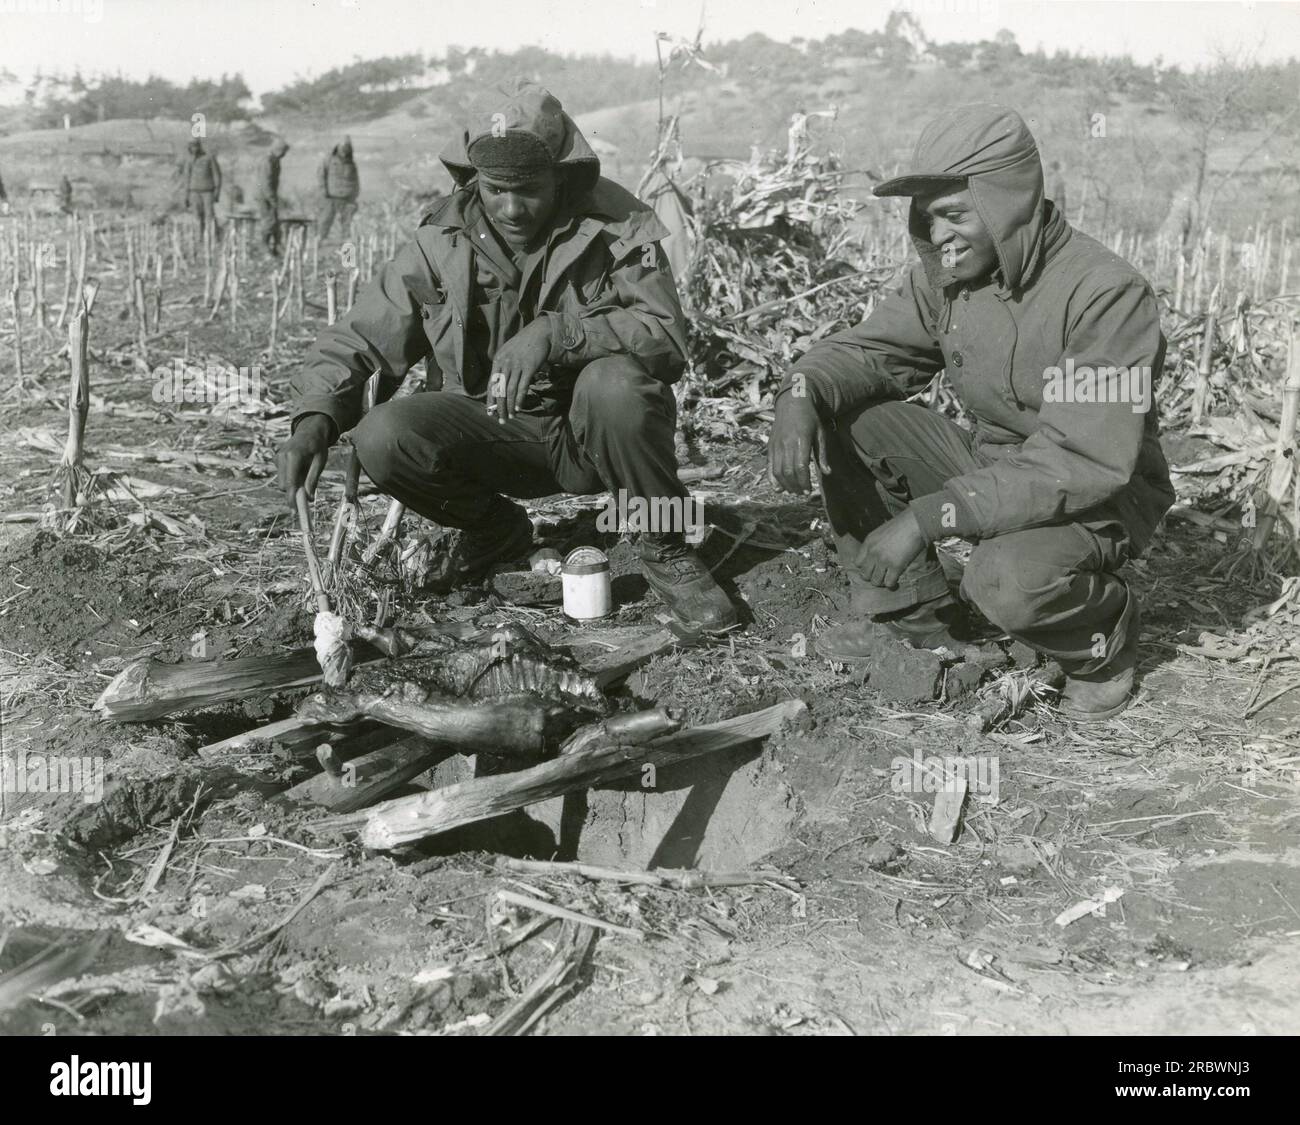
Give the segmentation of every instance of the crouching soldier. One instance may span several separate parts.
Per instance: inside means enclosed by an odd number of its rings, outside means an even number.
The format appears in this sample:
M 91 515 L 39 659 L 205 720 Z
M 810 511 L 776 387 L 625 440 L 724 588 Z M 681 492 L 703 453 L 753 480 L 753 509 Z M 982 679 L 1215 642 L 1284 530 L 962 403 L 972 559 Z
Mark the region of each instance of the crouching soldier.
M 865 659 L 885 637 L 927 648 L 963 641 L 963 605 L 950 592 L 932 544 L 951 535 L 976 541 L 959 592 L 997 626 L 1060 663 L 1068 674 L 1060 706 L 1079 720 L 1106 719 L 1126 707 L 1133 683 L 1139 633 L 1139 604 L 1119 569 L 1143 551 L 1174 496 L 1159 439 L 1152 393 L 1166 353 L 1150 285 L 1130 265 L 1069 225 L 1044 194 L 1043 172 L 1034 139 L 1016 112 L 982 104 L 954 109 L 925 127 L 909 173 L 877 186 L 875 194 L 910 196 L 909 229 L 920 258 L 900 287 L 859 325 L 815 345 L 791 368 L 778 393 L 768 459 L 774 480 L 789 491 L 809 490 L 809 463 L 815 459 L 841 563 L 850 578 L 854 619 L 818 636 L 818 653 L 837 662 Z M 923 406 L 902 402 L 943 369 L 974 426 L 968 431 Z
M 508 499 L 625 490 L 630 510 L 684 511 L 688 494 L 677 478 L 674 450 L 675 399 L 671 388 L 685 367 L 683 312 L 659 241 L 667 234 L 647 206 L 600 175 L 599 160 L 555 97 L 537 85 L 521 83 L 507 100 L 483 112 L 441 155 L 458 188 L 427 215 L 413 237 L 363 290 L 350 314 L 322 333 L 294 385 L 297 397 L 292 436 L 278 453 L 282 487 L 314 489 L 331 443 L 348 430 L 364 470 L 383 491 L 437 524 L 463 529 L 453 569 L 461 582 L 478 581 L 497 563 L 524 559 L 532 548 L 532 527 L 524 508 Z M 735 609 L 676 527 L 656 527 L 641 534 L 641 556 L 645 578 L 679 620 L 707 630 L 734 623 Z M 426 357 L 431 390 L 377 406 L 359 420 L 361 385 L 377 369 L 390 384 Z

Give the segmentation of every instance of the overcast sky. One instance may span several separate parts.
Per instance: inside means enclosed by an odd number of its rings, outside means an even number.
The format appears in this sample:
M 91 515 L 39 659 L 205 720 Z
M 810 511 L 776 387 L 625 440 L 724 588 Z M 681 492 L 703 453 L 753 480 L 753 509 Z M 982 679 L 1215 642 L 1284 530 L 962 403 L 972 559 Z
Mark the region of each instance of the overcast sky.
M 0 66 L 27 80 L 38 67 L 47 71 L 118 72 L 134 78 L 156 73 L 175 81 L 240 71 L 256 94 L 358 58 L 418 51 L 437 54 L 450 45 L 507 49 L 532 44 L 558 52 L 592 52 L 653 59 L 655 31 L 692 37 L 700 17 L 700 0 L 229 0 L 0 0 Z M 1166 61 L 1192 65 L 1208 60 L 1216 45 L 1241 46 L 1268 60 L 1300 55 L 1300 3 L 1282 0 L 1249 3 L 1232 0 L 705 0 L 705 39 L 732 39 L 757 31 L 778 39 L 817 38 L 849 28 L 880 30 L 891 8 L 903 6 L 915 14 L 930 37 L 938 41 L 989 39 L 1000 28 L 1011 29 L 1024 49 L 1061 47 L 1093 54 L 1129 54 L 1144 62 L 1161 55 Z

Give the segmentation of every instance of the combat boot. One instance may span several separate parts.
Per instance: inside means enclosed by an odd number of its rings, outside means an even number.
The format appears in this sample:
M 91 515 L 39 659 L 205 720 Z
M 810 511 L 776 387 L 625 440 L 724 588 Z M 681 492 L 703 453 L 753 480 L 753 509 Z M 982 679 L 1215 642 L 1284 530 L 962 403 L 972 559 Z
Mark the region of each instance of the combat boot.
M 648 583 L 678 621 L 689 628 L 709 632 L 722 630 L 736 624 L 738 617 L 736 609 L 694 550 L 687 546 L 681 533 L 651 534 L 642 534 L 641 547 L 642 569 Z
M 818 634 L 814 647 L 818 655 L 833 661 L 850 664 L 870 662 L 876 653 L 891 644 L 902 643 L 914 648 L 934 649 L 945 647 L 957 653 L 967 644 L 971 636 L 965 605 L 949 593 L 902 611 L 857 619 Z
M 1078 722 L 1099 722 L 1113 717 L 1124 711 L 1131 703 L 1139 648 L 1140 628 L 1140 613 L 1135 609 L 1124 644 L 1110 661 L 1099 670 L 1082 674 L 1067 672 L 1059 703 L 1061 715 Z
M 481 523 L 462 531 L 453 549 L 443 578 L 434 585 L 435 590 L 447 590 L 476 583 L 488 575 L 495 565 L 519 561 L 527 558 L 533 550 L 533 525 L 522 507 L 498 496 L 489 504 L 489 513 Z

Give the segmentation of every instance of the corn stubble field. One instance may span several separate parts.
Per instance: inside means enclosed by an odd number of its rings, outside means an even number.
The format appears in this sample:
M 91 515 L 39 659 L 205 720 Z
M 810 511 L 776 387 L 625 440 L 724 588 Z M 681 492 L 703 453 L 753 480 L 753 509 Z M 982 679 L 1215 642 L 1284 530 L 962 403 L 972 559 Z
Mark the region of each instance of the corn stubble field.
M 181 1031 L 474 1034 L 534 1032 L 854 1034 L 1293 1032 L 1299 1029 L 1300 850 L 1294 846 L 1300 773 L 1294 440 L 1300 376 L 1293 335 L 1298 302 L 1288 229 L 1210 232 L 1189 248 L 1127 230 L 1091 231 L 1144 269 L 1159 290 L 1171 352 L 1156 394 L 1181 501 L 1145 558 L 1128 567 L 1147 612 L 1139 701 L 1118 720 L 1087 731 L 1059 722 L 1049 705 L 1057 679 L 1025 649 L 995 641 L 961 656 L 905 653 L 865 678 L 812 657 L 810 639 L 841 612 L 845 591 L 816 499 L 775 495 L 766 480 L 764 444 L 776 379 L 811 342 L 867 313 L 908 260 L 898 219 L 845 202 L 838 162 L 801 151 L 729 166 L 727 182 L 695 196 L 694 254 L 682 287 L 691 311 L 692 372 L 681 387 L 683 468 L 710 524 L 702 553 L 744 608 L 744 627 L 722 640 L 659 653 L 608 687 L 619 708 L 668 707 L 691 728 L 779 706 L 784 719 L 764 741 L 629 777 L 377 851 L 362 831 L 372 810 L 347 806 L 313 754 L 320 738 L 237 737 L 289 718 L 311 685 L 263 690 L 130 722 L 95 700 L 141 657 L 190 668 L 261 656 L 286 666 L 311 639 L 314 607 L 296 524 L 273 482 L 273 449 L 288 434 L 289 379 L 334 306 L 342 311 L 408 228 L 390 207 L 363 206 L 350 250 L 297 235 L 283 263 L 270 262 L 243 229 L 205 247 L 188 217 L 85 209 L 74 218 L 18 212 L 0 220 L 0 403 L 5 423 L 0 657 L 7 756 L 106 758 L 104 797 L 6 792 L 0 863 L 0 1027 L 9 1032 Z M 617 613 L 581 628 L 562 616 L 555 579 L 500 573 L 484 589 L 436 596 L 424 588 L 445 556 L 446 534 L 408 514 L 391 540 L 382 535 L 389 504 L 363 481 L 360 515 L 326 572 L 333 596 L 358 619 L 469 631 L 517 623 L 593 668 L 660 629 L 630 543 L 596 529 L 600 496 L 530 503 L 540 542 L 563 549 L 592 542 L 611 554 Z M 410 738 L 398 746 L 412 768 L 365 798 L 376 801 L 468 780 L 474 758 L 427 759 Z M 946 756 L 974 759 L 983 771 L 958 810 L 930 785 L 899 786 L 902 759 L 927 769 Z M 324 556 L 345 486 L 345 449 L 336 450 L 312 508 L 317 549 Z M 335 739 L 336 758 L 357 760 L 380 743 L 372 730 Z M 961 414 L 941 379 L 924 396 L 935 409 Z M 963 545 L 949 542 L 944 557 L 957 573 Z

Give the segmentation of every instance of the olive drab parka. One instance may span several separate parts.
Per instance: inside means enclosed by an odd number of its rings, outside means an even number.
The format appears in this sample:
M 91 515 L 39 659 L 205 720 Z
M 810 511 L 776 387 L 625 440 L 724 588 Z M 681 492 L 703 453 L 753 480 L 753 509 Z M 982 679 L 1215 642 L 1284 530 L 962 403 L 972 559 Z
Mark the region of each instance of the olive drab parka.
M 318 174 L 318 182 L 321 193 L 328 198 L 355 201 L 359 194 L 359 173 L 354 159 L 352 143 L 346 137 L 344 141 L 334 147 L 321 164 Z
M 942 491 L 912 501 L 922 531 L 931 541 L 951 535 L 979 539 L 1107 512 L 1122 521 L 1139 553 L 1175 498 L 1160 443 L 1153 389 L 1160 378 L 1166 347 L 1153 290 L 1135 268 L 1071 225 L 1045 196 L 1042 167 L 1034 140 L 1018 114 L 999 106 L 979 105 L 953 110 L 926 128 L 917 146 L 914 173 L 876 189 L 878 194 L 910 194 L 921 187 L 964 176 L 979 215 L 996 242 L 998 268 L 987 282 L 954 281 L 929 237 L 929 222 L 913 200 L 908 225 L 921 260 L 906 275 L 900 288 L 858 325 L 814 345 L 790 370 L 781 392 L 801 381 L 827 420 L 875 400 L 904 398 L 922 389 L 942 369 L 974 422 L 976 446 L 994 463 L 950 480 Z
M 600 176 L 599 159 L 557 100 L 537 85 L 522 84 L 502 113 L 483 114 L 445 148 L 440 158 L 458 187 L 427 214 L 413 237 L 376 274 L 346 318 L 322 333 L 293 385 L 297 398 L 294 419 L 310 413 L 328 414 L 341 434 L 359 421 L 361 387 L 376 369 L 387 380 L 398 381 L 421 358 L 428 358 L 430 388 L 485 399 L 494 351 L 506 338 L 495 329 L 501 319 L 501 290 L 518 290 L 521 278 L 513 262 L 497 245 L 477 193 L 476 172 L 467 156 L 470 144 L 496 127 L 529 131 L 545 143 L 562 180 L 562 194 L 540 264 L 541 275 L 524 321 L 546 318 L 550 338 L 549 377 L 559 386 L 596 358 L 618 355 L 634 356 L 652 376 L 667 384 L 676 383 L 685 367 L 684 317 L 674 281 L 659 243 L 668 233 L 652 211 L 626 190 Z

